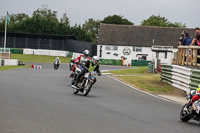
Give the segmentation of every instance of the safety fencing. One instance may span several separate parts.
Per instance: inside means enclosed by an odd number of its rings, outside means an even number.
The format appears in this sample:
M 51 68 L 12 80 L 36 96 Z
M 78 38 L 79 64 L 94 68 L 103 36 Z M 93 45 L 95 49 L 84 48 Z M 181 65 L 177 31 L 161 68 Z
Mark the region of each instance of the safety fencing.
M 18 60 L 16 59 L 0 59 L 0 66 L 7 66 L 18 65 Z
M 187 91 L 185 92 L 192 90 L 196 90 L 196 89 L 200 83 L 200 70 L 195 70 L 181 66 L 175 65 L 166 65 L 162 64 L 161 73 L 161 81 L 165 82 L 172 85 L 173 86 L 182 90 Z

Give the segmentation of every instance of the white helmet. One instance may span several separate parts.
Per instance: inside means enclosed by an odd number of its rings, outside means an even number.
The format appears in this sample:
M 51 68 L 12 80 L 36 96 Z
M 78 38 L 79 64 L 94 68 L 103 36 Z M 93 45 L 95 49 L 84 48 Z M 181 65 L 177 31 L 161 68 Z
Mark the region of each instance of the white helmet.
M 59 59 L 59 57 L 56 58 Z
M 88 50 L 84 50 L 83 54 L 87 57 L 88 55 L 89 57 L 89 51 Z
M 99 58 L 97 56 L 93 56 L 92 60 L 93 64 L 97 64 L 99 62 Z

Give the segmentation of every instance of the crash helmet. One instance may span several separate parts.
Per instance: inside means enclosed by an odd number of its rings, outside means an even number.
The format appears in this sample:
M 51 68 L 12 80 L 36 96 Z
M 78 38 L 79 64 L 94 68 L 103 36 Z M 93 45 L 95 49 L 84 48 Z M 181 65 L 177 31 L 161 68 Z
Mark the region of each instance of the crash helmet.
M 89 55 L 89 51 L 88 50 L 84 50 L 83 55 L 84 53 L 84 56 L 88 57 Z
M 97 64 L 99 62 L 99 58 L 97 56 L 93 56 L 92 60 L 93 64 Z
M 59 60 L 59 57 L 55 58 L 58 60 Z
M 74 61 L 74 58 L 71 58 L 72 61 Z

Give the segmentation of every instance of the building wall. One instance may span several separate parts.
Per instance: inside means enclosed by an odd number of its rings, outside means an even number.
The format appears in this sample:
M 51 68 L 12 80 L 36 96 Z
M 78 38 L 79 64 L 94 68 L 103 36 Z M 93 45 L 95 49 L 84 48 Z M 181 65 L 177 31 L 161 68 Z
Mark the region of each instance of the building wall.
M 97 49 L 97 56 L 103 59 L 121 59 L 121 55 L 122 56 L 126 58 L 125 63 L 126 65 L 131 64 L 131 61 L 134 60 L 141 60 L 141 56 L 143 55 L 147 55 L 146 58 L 146 60 L 151 61 L 156 58 L 156 53 L 151 51 L 151 47 L 140 47 L 141 48 L 141 51 L 136 51 L 137 48 L 140 48 L 136 46 L 134 50 L 134 46 L 120 46 L 114 45 L 116 46 L 110 45 L 104 45 L 98 44 Z M 161 63 L 171 64 L 172 60 L 174 56 L 174 53 L 167 53 L 167 57 L 165 60 L 165 55 L 164 53 L 160 53 L 159 55 L 159 59 L 161 59 Z M 177 52 L 177 49 L 173 49 L 173 52 Z M 110 50 L 107 48 L 110 47 Z M 127 54 L 125 53 L 127 50 Z M 128 54 L 129 53 L 131 54 Z

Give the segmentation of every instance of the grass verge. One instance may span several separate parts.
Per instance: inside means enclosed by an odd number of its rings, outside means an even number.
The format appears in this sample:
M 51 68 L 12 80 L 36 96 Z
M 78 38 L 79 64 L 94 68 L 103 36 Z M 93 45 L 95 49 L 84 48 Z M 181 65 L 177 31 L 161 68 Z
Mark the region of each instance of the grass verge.
M 0 71 L 13 69 L 22 68 L 30 68 L 30 66 L 0 66 Z
M 135 87 L 148 92 L 156 94 L 165 94 L 176 95 L 183 96 L 185 93 L 166 83 L 162 82 L 160 78 L 160 74 L 152 74 L 148 73 L 148 67 L 138 67 L 135 69 L 118 70 L 112 71 L 110 71 L 108 72 L 113 74 L 111 75 L 124 75 L 122 76 L 115 76 L 116 78 L 125 82 Z
M 49 63 L 53 63 L 56 58 L 55 56 L 48 56 L 36 55 L 32 55 L 16 54 L 11 54 L 11 59 L 17 59 L 23 62 L 36 62 Z M 0 66 L 0 71 L 13 69 L 22 68 L 30 68 L 30 66 Z M 61 63 L 69 63 L 71 59 L 70 57 L 59 57 L 61 61 Z
M 23 62 L 36 62 L 49 63 L 53 63 L 56 58 L 55 56 L 50 56 L 36 55 L 32 55 L 16 54 L 11 54 L 11 59 L 17 59 Z M 59 58 L 61 61 L 61 63 L 69 63 L 71 58 L 69 57 L 59 57 Z

